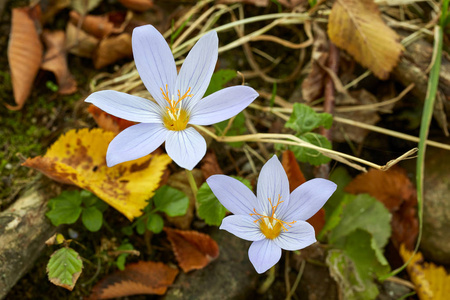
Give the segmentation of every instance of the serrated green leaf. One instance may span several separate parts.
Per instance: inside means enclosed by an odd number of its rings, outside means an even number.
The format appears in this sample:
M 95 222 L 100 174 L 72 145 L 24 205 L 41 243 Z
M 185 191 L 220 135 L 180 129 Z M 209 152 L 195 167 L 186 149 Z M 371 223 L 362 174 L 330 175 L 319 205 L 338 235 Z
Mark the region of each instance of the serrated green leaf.
M 225 216 L 227 210 L 219 201 L 214 194 L 206 182 L 199 188 L 197 195 L 197 201 L 199 205 L 197 212 L 200 218 L 204 219 L 206 224 L 211 225 L 219 226 Z M 249 181 L 240 177 L 232 176 L 236 179 L 243 183 L 251 190 L 251 185 Z
M 390 226 L 391 214 L 382 203 L 369 195 L 365 194 L 356 195 L 346 195 L 349 199 L 342 211 L 342 218 L 338 225 L 330 232 L 329 239 L 329 244 L 340 244 L 344 239 L 344 238 L 357 229 L 362 229 L 372 234 L 379 248 L 383 248 L 387 243 L 391 233 L 391 224 Z
M 245 124 L 245 116 L 242 111 L 240 113 L 236 115 L 232 122 L 232 124 L 228 129 L 225 135 L 226 136 L 236 136 L 244 134 L 247 130 Z M 218 136 L 222 135 L 225 130 L 228 126 L 229 121 L 231 120 L 227 120 L 214 124 L 215 129 L 218 131 Z M 229 145 L 236 148 L 240 148 L 245 143 L 241 142 L 230 142 Z
M 237 72 L 233 70 L 225 69 L 223 69 L 216 72 L 212 75 L 211 80 L 207 89 L 204 95 L 204 97 L 205 97 L 217 91 L 221 90 L 224 86 L 224 85 L 237 76 Z
M 331 159 L 325 156 L 316 150 L 298 146 L 289 146 L 289 148 L 294 154 L 297 159 L 302 162 L 306 162 L 315 165 L 320 165 L 326 163 L 328 163 Z M 299 138 L 314 145 L 319 146 L 323 148 L 330 149 L 333 147 L 326 137 L 316 133 L 309 132 L 301 135 L 297 135 Z
M 47 271 L 49 280 L 54 284 L 72 290 L 78 278 L 81 273 L 83 266 L 82 261 L 78 253 L 74 250 L 70 248 L 63 247 L 52 254 L 49 261 L 47 265 Z
M 160 215 L 156 214 L 152 214 L 148 216 L 147 223 L 147 229 L 157 234 L 161 232 L 164 226 L 164 221 L 162 217 Z
M 164 212 L 169 216 L 173 217 L 176 216 L 181 216 L 186 214 L 189 204 L 189 198 L 182 192 L 174 188 L 165 185 L 157 190 L 153 198 L 154 204 L 157 210 Z
M 48 202 L 49 211 L 46 214 L 46 215 L 54 226 L 58 226 L 62 224 L 72 224 L 76 222 L 80 215 L 82 210 L 81 206 L 82 200 L 81 196 L 79 191 L 64 191 L 59 195 Z
M 329 251 L 326 262 L 330 268 L 330 273 L 335 280 L 339 284 L 343 299 L 354 300 L 358 300 L 375 299 L 379 292 L 375 282 L 377 278 L 389 272 L 389 266 L 384 258 L 380 261 L 378 252 L 382 255 L 371 234 L 363 230 L 357 229 L 347 236 L 345 238 L 339 249 L 333 249 Z
M 333 119 L 331 114 L 325 113 L 317 113 L 310 107 L 304 104 L 298 103 L 294 103 L 293 111 L 288 121 L 286 122 L 285 127 L 290 128 L 296 131 L 300 135 L 311 131 L 321 126 L 325 127 L 327 129 L 331 127 Z
M 94 232 L 98 231 L 101 227 L 103 222 L 103 213 L 94 206 L 92 206 L 87 208 L 83 209 L 82 216 L 82 222 L 84 225 L 89 231 Z

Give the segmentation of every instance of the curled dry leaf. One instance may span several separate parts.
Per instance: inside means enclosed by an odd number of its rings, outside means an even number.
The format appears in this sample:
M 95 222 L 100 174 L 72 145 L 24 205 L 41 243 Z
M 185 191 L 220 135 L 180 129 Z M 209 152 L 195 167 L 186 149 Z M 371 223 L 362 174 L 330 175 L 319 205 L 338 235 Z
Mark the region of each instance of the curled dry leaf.
M 79 22 L 81 22 L 81 28 L 88 34 L 96 37 L 100 39 L 105 37 L 111 34 L 114 30 L 114 23 L 110 22 L 108 16 L 104 15 L 105 16 L 87 15 L 82 17 L 78 12 L 74 10 L 70 12 L 70 20 L 72 24 L 78 27 Z
M 105 112 L 99 108 L 92 104 L 88 108 L 89 113 L 92 115 L 98 126 L 105 130 L 110 131 L 116 134 L 129 127 L 137 123 L 116 117 Z
M 108 145 L 115 135 L 111 132 L 107 132 L 101 129 L 82 129 L 80 130 L 71 130 L 57 140 L 47 151 L 46 155 L 28 159 L 21 165 L 37 169 L 52 179 L 67 184 L 73 184 L 90 191 L 126 216 L 130 220 L 141 215 L 144 207 L 148 204 L 147 200 L 153 196 L 156 189 L 167 166 L 172 161 L 168 155 L 156 155 L 152 154 L 139 159 L 123 163 L 110 168 L 106 164 L 105 158 Z
M 207 178 L 213 175 L 218 174 L 224 174 L 218 162 L 217 157 L 214 151 L 210 150 L 206 153 L 206 154 L 204 158 L 202 160 L 201 170 L 204 178 Z
M 74 93 L 77 89 L 77 84 L 75 80 L 69 70 L 66 57 L 65 42 L 65 35 L 64 31 L 56 31 L 52 32 L 48 30 L 44 30 L 42 36 L 42 37 L 47 48 L 41 67 L 43 69 L 54 73 L 59 87 L 58 93 L 63 94 L 70 94 Z
M 385 171 L 371 169 L 366 173 L 361 174 L 354 178 L 344 190 L 353 194 L 367 193 L 374 197 L 385 205 L 393 215 L 391 222 L 392 228 L 392 241 L 397 248 L 403 243 L 409 249 L 413 249 L 418 232 L 418 222 L 416 216 L 416 205 L 417 201 L 415 188 L 407 176 L 405 170 L 397 166 Z
M 359 63 L 368 68 L 379 78 L 384 80 L 388 78 L 389 74 L 397 64 L 400 56 L 404 48 L 400 43 L 397 34 L 383 22 L 378 7 L 373 0 L 338 0 L 334 2 L 330 15 L 328 26 L 328 34 L 332 42 L 341 48 L 349 52 Z
M 160 262 L 147 262 L 142 261 L 132 264 L 128 264 L 123 271 L 118 271 L 103 278 L 100 282 L 95 285 L 89 298 L 87 299 L 106 299 L 131 296 L 131 295 L 146 294 L 151 294 L 164 295 L 179 273 L 178 269 L 170 267 Z
M 69 51 L 71 53 L 78 56 L 87 58 L 91 58 L 100 41 L 94 36 L 88 34 L 82 30 L 78 28 L 69 21 L 66 28 L 66 47 Z
M 142 12 L 146 11 L 153 7 L 153 1 L 151 0 L 119 0 L 119 2 L 127 8 L 135 11 Z
M 128 33 L 123 33 L 117 36 L 111 36 L 102 40 L 99 45 L 94 55 L 94 68 L 99 69 L 115 62 L 118 60 L 125 58 L 131 58 L 132 56 L 131 35 Z
M 166 227 L 164 229 L 171 244 L 179 265 L 185 273 L 195 269 L 203 269 L 208 263 L 219 256 L 219 248 L 217 243 L 208 235 L 195 231 L 188 231 L 173 229 Z
M 21 8 L 16 8 L 12 10 L 12 18 L 11 31 L 9 39 L 8 52 L 8 60 L 11 71 L 11 75 L 14 97 L 17 106 L 6 105 L 9 109 L 18 110 L 22 108 L 31 91 L 34 80 L 37 74 L 42 61 L 43 47 L 36 29 L 35 22 L 37 22 L 36 13 L 37 6 L 34 8 L 27 7 Z

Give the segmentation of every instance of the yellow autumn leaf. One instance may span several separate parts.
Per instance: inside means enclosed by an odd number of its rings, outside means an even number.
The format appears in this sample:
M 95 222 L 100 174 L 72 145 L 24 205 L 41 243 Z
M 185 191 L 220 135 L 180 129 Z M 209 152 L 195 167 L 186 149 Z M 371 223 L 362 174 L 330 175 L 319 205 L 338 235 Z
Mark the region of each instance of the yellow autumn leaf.
M 416 288 L 416 292 L 421 300 L 433 300 L 448 299 L 450 292 L 450 276 L 442 266 L 438 266 L 433 263 L 425 262 L 422 254 L 419 252 L 415 254 L 410 262 L 406 267 L 409 275 Z M 403 243 L 400 248 L 400 254 L 405 263 L 412 256 L 413 252 L 406 249 Z
M 90 191 L 123 214 L 130 220 L 141 215 L 143 208 L 147 205 L 146 201 L 154 195 L 154 191 L 159 185 L 160 180 L 167 166 L 171 161 L 170 157 L 165 154 L 158 155 L 152 154 L 139 159 L 123 163 L 110 168 L 106 164 L 106 153 L 108 145 L 116 134 L 100 129 L 87 129 L 72 130 L 63 135 L 49 148 L 44 156 L 38 156 L 32 159 L 28 158 L 22 165 L 39 170 L 47 176 L 57 181 L 68 184 L 73 184 Z
M 328 30 L 328 34 L 331 40 L 334 44 L 350 53 L 359 63 L 368 68 L 379 78 L 384 80 L 388 78 L 389 74 L 397 64 L 400 56 L 404 48 L 399 42 L 399 38 L 395 32 L 383 22 L 378 8 L 373 0 L 336 0 L 333 6 L 329 17 Z

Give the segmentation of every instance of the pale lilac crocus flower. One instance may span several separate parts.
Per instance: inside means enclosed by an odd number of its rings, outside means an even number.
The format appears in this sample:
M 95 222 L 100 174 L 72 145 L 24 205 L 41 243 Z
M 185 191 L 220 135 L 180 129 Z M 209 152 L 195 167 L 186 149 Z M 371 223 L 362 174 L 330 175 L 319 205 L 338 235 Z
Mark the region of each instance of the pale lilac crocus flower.
M 263 273 L 276 264 L 281 257 L 282 249 L 293 251 L 304 248 L 316 242 L 314 228 L 306 221 L 316 213 L 336 190 L 336 184 L 328 180 L 318 178 L 310 180 L 301 185 L 289 195 L 289 184 L 287 176 L 277 157 L 273 156 L 262 168 L 257 185 L 257 197 L 243 184 L 234 178 L 223 175 L 212 175 L 206 181 L 217 198 L 233 215 L 224 218 L 220 228 L 225 230 L 244 240 L 253 241 L 249 249 L 249 258 L 258 273 Z
M 172 52 L 162 35 L 152 25 L 145 25 L 134 29 L 132 37 L 132 46 L 135 63 L 139 74 L 144 84 L 156 102 L 146 99 L 111 90 L 99 91 L 90 95 L 85 101 L 93 104 L 110 114 L 128 120 L 141 123 L 132 126 L 119 133 L 109 145 L 106 157 L 107 163 L 110 167 L 120 163 L 142 157 L 152 152 L 164 142 L 167 153 L 180 166 L 191 171 L 206 153 L 206 143 L 204 139 L 191 125 L 210 125 L 230 118 L 243 110 L 258 96 L 257 92 L 248 86 L 236 86 L 225 88 L 202 99 L 212 76 L 218 56 L 218 39 L 216 31 L 212 31 L 204 35 L 194 46 L 186 58 L 178 75 Z

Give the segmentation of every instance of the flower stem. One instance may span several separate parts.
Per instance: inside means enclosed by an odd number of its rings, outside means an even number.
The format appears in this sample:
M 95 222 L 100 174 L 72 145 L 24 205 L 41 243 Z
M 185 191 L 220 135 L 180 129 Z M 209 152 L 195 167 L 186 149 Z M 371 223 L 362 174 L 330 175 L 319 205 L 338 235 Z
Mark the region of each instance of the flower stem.
M 197 194 L 198 190 L 198 188 L 193 175 L 191 171 L 186 169 L 185 168 L 187 178 L 192 191 L 195 199 L 196 199 Z
M 268 277 L 266 279 L 262 284 L 257 291 L 258 294 L 264 294 L 270 287 L 273 283 L 275 279 L 275 265 L 269 269 Z

